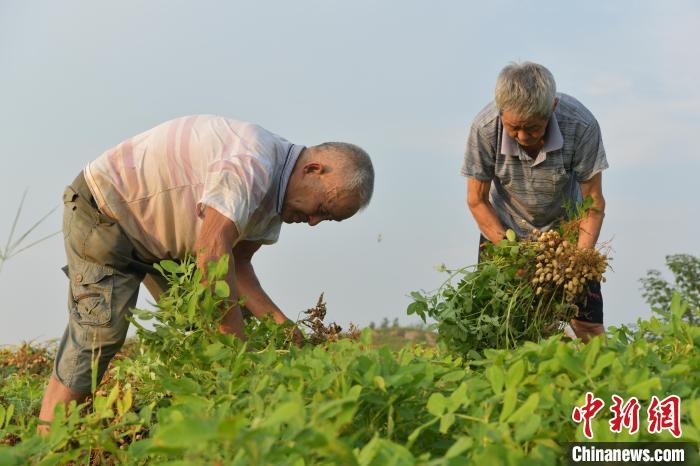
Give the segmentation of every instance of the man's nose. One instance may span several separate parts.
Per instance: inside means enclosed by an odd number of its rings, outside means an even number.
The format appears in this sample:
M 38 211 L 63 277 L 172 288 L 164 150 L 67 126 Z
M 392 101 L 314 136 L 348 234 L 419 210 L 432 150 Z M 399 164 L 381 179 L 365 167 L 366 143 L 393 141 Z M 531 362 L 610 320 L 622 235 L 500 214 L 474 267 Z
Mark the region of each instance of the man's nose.
M 318 216 L 310 216 L 308 220 L 308 225 L 310 226 L 314 226 L 318 224 L 322 221 L 322 218 Z

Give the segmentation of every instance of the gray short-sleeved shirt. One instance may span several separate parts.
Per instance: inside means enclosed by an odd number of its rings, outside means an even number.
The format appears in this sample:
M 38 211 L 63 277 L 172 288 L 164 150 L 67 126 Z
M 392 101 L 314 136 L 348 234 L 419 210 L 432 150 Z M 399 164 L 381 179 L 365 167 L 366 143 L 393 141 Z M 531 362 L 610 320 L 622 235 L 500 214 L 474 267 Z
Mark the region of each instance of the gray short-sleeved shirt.
M 586 107 L 573 97 L 558 93 L 559 102 L 549 121 L 544 139 L 544 145 L 538 156 L 532 160 L 504 130 L 495 101 L 488 104 L 476 117 L 471 127 L 461 171 L 462 175 L 484 181 L 491 181 L 490 201 L 504 227 L 513 229 L 519 236 L 524 236 L 532 229 L 547 230 L 555 227 L 566 212 L 564 206 L 567 201 L 574 202 L 581 199 L 579 184 L 588 180 L 608 166 L 599 126 L 595 118 Z

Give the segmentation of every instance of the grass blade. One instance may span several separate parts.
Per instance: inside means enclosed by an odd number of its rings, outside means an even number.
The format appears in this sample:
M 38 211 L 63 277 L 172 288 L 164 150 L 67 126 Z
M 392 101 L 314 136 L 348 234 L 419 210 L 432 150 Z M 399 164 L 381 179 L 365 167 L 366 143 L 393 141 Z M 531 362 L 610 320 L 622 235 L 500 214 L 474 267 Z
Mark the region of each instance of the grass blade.
M 2 252 L 3 256 L 6 257 L 10 254 L 10 245 L 15 232 L 27 193 L 27 190 L 25 189 L 16 213 L 4 250 Z
M 26 231 L 14 242 L 11 245 L 6 253 L 9 256 L 15 255 L 14 249 L 20 245 L 22 241 L 26 239 L 28 235 L 32 233 L 49 215 L 56 211 L 57 207 L 54 207 L 37 221 Z
M 16 251 L 12 251 L 10 255 L 9 255 L 4 259 L 8 259 L 20 253 L 25 250 L 30 248 L 48 239 L 61 233 L 61 230 L 58 230 L 37 240 L 36 240 L 25 246 Z

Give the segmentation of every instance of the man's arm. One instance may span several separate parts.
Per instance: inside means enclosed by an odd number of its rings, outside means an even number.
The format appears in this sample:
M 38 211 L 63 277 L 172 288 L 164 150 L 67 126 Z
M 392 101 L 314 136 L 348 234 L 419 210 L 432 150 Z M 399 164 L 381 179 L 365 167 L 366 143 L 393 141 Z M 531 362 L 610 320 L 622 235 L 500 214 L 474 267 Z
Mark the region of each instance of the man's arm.
M 249 309 L 257 318 L 261 318 L 267 314 L 271 314 L 275 322 L 279 324 L 289 320 L 267 294 L 262 287 L 255 273 L 251 260 L 256 251 L 262 246 L 260 242 L 241 241 L 236 246 L 233 251 L 238 289 L 240 295 L 245 297 L 245 307 Z
M 468 176 L 467 181 L 467 204 L 483 235 L 492 242 L 496 243 L 505 237 L 505 230 L 497 216 L 495 211 L 489 200 L 490 181 L 482 181 Z
M 234 278 L 236 273 L 234 257 L 232 253 L 233 245 L 240 234 L 233 222 L 213 208 L 207 207 L 204 214 L 204 219 L 197 239 L 195 243 L 195 248 L 198 268 L 206 273 L 208 264 L 213 261 L 218 261 L 223 255 L 228 254 L 228 270 L 225 280 L 230 290 L 229 298 L 232 305 L 225 313 L 219 325 L 221 333 L 231 333 L 242 339 L 245 339 L 241 309 L 237 302 L 239 297 Z
M 578 248 L 593 248 L 597 242 L 604 218 L 605 202 L 602 191 L 602 172 L 599 172 L 587 181 L 580 183 L 581 192 L 584 199 L 588 196 L 592 197 L 593 203 L 592 208 L 588 210 L 587 214 L 581 222 L 579 228 L 579 233 Z

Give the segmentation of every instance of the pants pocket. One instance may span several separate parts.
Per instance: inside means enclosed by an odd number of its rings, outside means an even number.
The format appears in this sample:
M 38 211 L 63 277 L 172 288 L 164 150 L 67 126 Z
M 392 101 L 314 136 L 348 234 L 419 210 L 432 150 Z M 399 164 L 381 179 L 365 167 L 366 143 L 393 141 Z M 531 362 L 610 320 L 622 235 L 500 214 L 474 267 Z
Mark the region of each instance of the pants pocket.
M 70 235 L 71 227 L 75 217 L 75 212 L 76 208 L 75 201 L 78 197 L 78 195 L 70 185 L 64 190 L 63 197 L 63 201 L 64 207 L 62 228 L 64 237 L 66 238 Z
M 78 194 L 72 186 L 67 186 L 64 191 L 63 194 L 63 201 L 64 205 L 66 205 L 73 202 L 78 198 Z
M 112 321 L 112 295 L 114 283 L 113 270 L 108 267 L 90 263 L 84 263 L 82 267 L 71 267 L 69 271 L 72 300 L 70 308 L 74 318 L 81 324 L 95 326 L 106 326 Z

